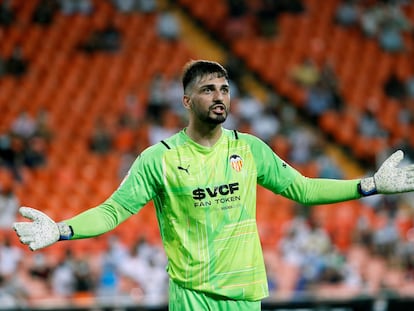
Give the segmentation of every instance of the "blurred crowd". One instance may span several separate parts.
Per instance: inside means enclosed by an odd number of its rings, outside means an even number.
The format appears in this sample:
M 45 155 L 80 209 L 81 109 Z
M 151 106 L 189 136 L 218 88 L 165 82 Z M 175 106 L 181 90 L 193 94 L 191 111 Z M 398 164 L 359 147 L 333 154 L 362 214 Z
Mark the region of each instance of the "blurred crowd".
M 61 257 L 48 250 L 29 253 L 17 243 L 11 227 L 17 216 L 20 199 L 15 190 L 27 170 L 42 170 L 48 167 L 48 150 L 53 143 L 54 133 L 49 126 L 48 111 L 42 111 L 33 116 L 23 110 L 0 136 L 0 307 L 24 306 L 37 301 L 47 304 L 66 304 L 84 299 L 124 303 L 144 302 L 150 304 L 165 303 L 169 281 L 165 269 L 167 263 L 161 245 L 148 242 L 136 227 L 136 240 L 127 244 L 115 233 L 99 237 L 105 245 L 100 251 L 76 252 L 67 241 L 51 247 L 60 250 Z M 310 216 L 316 207 L 296 206 L 296 213 L 283 229 L 282 237 L 273 245 L 265 248 L 265 258 L 272 297 L 295 299 L 310 295 L 330 297 L 351 297 L 384 293 L 406 295 L 413 293 L 414 275 L 414 232 L 412 195 L 388 197 L 378 196 L 361 200 L 373 218 L 361 212 L 356 225 L 350 232 L 352 243 L 345 251 L 336 245 L 329 229 L 316 218 Z M 290 78 L 309 90 L 304 114 L 299 113 L 290 102 L 273 91 L 269 91 L 262 97 L 254 95 L 241 81 L 245 73 L 242 65 L 229 55 L 225 65 L 231 77 L 232 111 L 224 126 L 256 135 L 268 143 L 278 155 L 310 177 L 339 178 L 347 177 L 340 166 L 326 154 L 325 147 L 330 142 L 311 125 L 325 109 L 345 110 L 338 86 L 339 82 L 328 62 L 320 71 L 309 58 L 292 70 Z M 88 141 L 91 154 L 102 156 L 115 153 L 120 159 L 117 179 L 121 180 L 140 151 L 180 130 L 186 123 L 186 114 L 181 104 L 182 92 L 179 76 L 169 77 L 160 72 L 151 79 L 147 103 L 140 102 L 133 89 L 123 99 L 121 112 L 116 116 L 103 116 L 97 119 Z M 369 31 L 370 17 L 375 16 L 377 27 L 383 27 L 381 9 L 392 4 L 380 2 L 374 12 L 362 10 L 357 1 L 343 1 L 338 9 L 337 22 L 347 27 L 358 24 L 364 15 L 364 31 Z M 94 1 L 42 1 L 33 22 L 52 23 L 54 11 L 59 9 L 65 14 L 92 14 Z M 106 25 L 105 31 L 92 34 L 90 40 L 78 46 L 87 53 L 116 52 L 122 45 L 122 34 L 116 31 L 116 25 Z M 181 33 L 174 16 L 167 10 L 160 12 L 159 36 L 167 40 L 177 40 Z M 115 8 L 125 13 L 138 12 L 147 13 L 156 11 L 155 0 L 127 1 L 118 0 L 112 2 Z M 403 99 L 413 95 L 414 78 L 398 83 L 391 81 L 386 86 L 390 96 L 402 96 L 397 87 L 403 88 Z M 385 135 L 372 118 L 368 115 L 361 118 L 360 129 L 362 134 Z M 14 22 L 8 1 L 3 1 L 0 6 L 0 27 L 8 27 Z M 238 17 L 243 16 L 243 7 L 230 0 L 234 20 L 227 26 L 232 33 L 239 31 Z M 280 1 L 278 11 L 299 13 L 304 9 L 300 1 Z M 271 31 L 268 24 L 262 24 L 260 29 L 268 36 Z M 414 159 L 412 149 L 406 148 L 408 159 Z M 407 23 L 398 31 L 406 31 L 411 26 Z M 275 1 L 263 1 L 272 6 Z M 345 203 L 341 208 L 352 208 Z M 262 10 L 263 17 L 269 12 Z

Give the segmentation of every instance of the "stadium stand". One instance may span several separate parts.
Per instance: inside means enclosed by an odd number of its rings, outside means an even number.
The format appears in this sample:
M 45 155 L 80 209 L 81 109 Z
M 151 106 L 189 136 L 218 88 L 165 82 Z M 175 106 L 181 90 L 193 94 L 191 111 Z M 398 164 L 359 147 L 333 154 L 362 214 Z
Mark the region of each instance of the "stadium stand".
M 125 100 L 132 90 L 142 110 L 146 110 L 150 96 L 150 85 L 154 76 L 160 73 L 168 79 L 173 79 L 187 60 L 198 57 L 197 48 L 183 40 L 170 41 L 161 39 L 156 32 L 157 12 L 145 13 L 140 12 L 126 13 L 117 11 L 109 1 L 92 0 L 93 10 L 90 14 L 66 14 L 57 10 L 49 26 L 34 24 L 31 17 L 39 1 L 12 0 L 11 5 L 16 18 L 10 26 L 0 28 L 0 56 L 7 59 L 19 45 L 28 64 L 28 71 L 20 78 L 0 76 L 0 135 L 6 134 L 21 111 L 25 111 L 33 118 L 41 111 L 47 111 L 48 123 L 52 135 L 48 144 L 46 166 L 35 168 L 20 167 L 20 180 L 14 188 L 21 204 L 40 208 L 56 220 L 67 218 L 91 206 L 98 204 L 116 188 L 120 181 L 119 171 L 122 153 L 118 150 L 101 155 L 92 152 L 88 146 L 98 120 L 103 119 L 114 129 L 118 129 L 119 120 L 125 112 Z M 320 68 L 328 58 L 333 61 L 346 107 L 342 110 L 328 109 L 310 127 L 318 127 L 338 145 L 347 148 L 356 159 L 372 165 L 376 155 L 388 148 L 392 148 L 413 129 L 412 123 L 402 124 L 399 120 L 402 102 L 385 96 L 382 87 L 393 68 L 402 80 L 414 75 L 410 52 L 391 54 L 383 51 L 375 41 L 366 39 L 358 29 L 346 29 L 333 23 L 334 12 L 340 1 L 303 0 L 305 11 L 299 14 L 282 13 L 274 23 L 278 30 L 276 37 L 258 36 L 254 14 L 248 14 L 242 25 L 235 23 L 225 30 L 229 16 L 229 8 L 225 0 L 170 1 L 172 9 L 178 9 L 178 16 L 190 17 L 208 37 L 245 64 L 248 72 L 253 73 L 254 81 L 289 100 L 302 115 L 304 111 L 308 90 L 289 79 L 292 68 L 309 56 Z M 315 206 L 308 209 L 306 220 L 312 219 L 329 235 L 335 248 L 356 271 L 373 268 L 362 273 L 357 293 L 365 284 L 375 295 L 381 288 L 381 284 L 387 282 L 393 291 L 401 289 L 404 294 L 412 294 L 412 283 L 399 280 L 411 274 L 411 263 L 398 263 L 408 271 L 393 269 L 389 276 L 384 270 L 387 258 L 373 255 L 354 241 L 363 243 L 365 236 L 359 231 L 361 227 L 373 230 L 384 228 L 388 218 L 373 209 L 384 203 L 356 201 L 327 206 Z M 277 247 L 284 242 L 293 223 L 301 217 L 300 207 L 259 187 L 257 217 L 263 245 L 268 256 L 269 280 L 279 286 L 274 289 L 275 296 L 284 299 L 303 292 L 298 283 L 304 284 L 299 266 L 289 261 Z M 115 230 L 109 237 L 99 237 L 92 242 L 75 240 L 71 246 L 66 242 L 44 251 L 50 265 L 55 266 L 67 256 L 67 249 L 71 250 L 76 258 L 88 258 L 92 263 L 96 255 L 108 253 L 110 237 L 117 237 L 126 248 L 132 248 L 139 237 L 145 237 L 149 244 L 158 247 L 161 243 L 154 212 L 150 203 L 140 213 Z M 91 292 L 80 291 L 68 298 L 54 296 L 48 284 L 24 275 L 24 279 L 33 289 L 27 300 L 32 304 L 93 303 Z M 117 51 L 88 53 L 79 48 L 93 31 L 102 29 L 111 22 L 119 31 L 122 43 Z M 389 137 L 358 137 L 360 117 L 370 104 L 375 106 L 374 114 L 382 128 L 389 133 Z M 409 206 L 405 214 L 399 210 L 396 220 L 401 241 L 408 242 L 413 223 Z M 314 290 L 322 296 L 349 293 L 354 296 L 355 291 L 324 279 Z M 148 133 L 150 125 L 141 114 L 140 126 L 134 128 L 134 137 L 142 143 L 132 148 L 135 154 L 148 144 Z M 298 163 L 297 167 L 309 176 L 319 176 L 319 167 L 314 162 L 307 165 Z M 283 137 L 274 144 L 288 155 L 292 142 Z M 412 20 L 414 16 L 414 4 L 404 6 L 404 13 Z M 411 36 L 403 35 L 407 51 L 412 51 L 413 40 Z M 23 251 L 13 234 L 3 234 L 12 239 L 13 245 Z M 23 262 L 22 274 L 27 273 L 30 262 Z M 253 10 L 261 1 L 250 1 Z M 390 202 L 391 207 L 404 204 Z

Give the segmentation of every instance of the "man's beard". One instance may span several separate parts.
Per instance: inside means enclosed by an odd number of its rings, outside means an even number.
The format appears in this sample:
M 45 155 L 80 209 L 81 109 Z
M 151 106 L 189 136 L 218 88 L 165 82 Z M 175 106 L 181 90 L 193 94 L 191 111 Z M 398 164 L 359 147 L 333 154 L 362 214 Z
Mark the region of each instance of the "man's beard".
M 207 116 L 206 121 L 210 122 L 208 123 L 216 124 L 220 124 L 225 122 L 227 117 L 227 114 L 223 115 L 219 115 L 214 118 L 210 116 Z
M 209 111 L 205 117 L 201 119 L 204 119 L 202 120 L 208 122 L 208 123 L 216 125 L 221 124 L 225 122 L 227 117 L 227 111 L 224 111 L 226 112 L 220 115 L 216 115 L 212 116 L 209 114 L 213 112 Z

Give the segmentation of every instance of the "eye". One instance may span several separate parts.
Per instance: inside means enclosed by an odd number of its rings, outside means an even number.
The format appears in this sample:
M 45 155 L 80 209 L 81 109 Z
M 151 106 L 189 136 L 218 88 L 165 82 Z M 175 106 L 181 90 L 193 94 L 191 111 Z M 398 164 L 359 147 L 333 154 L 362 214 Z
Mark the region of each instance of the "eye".
M 229 92 L 229 88 L 225 87 L 226 88 L 222 88 L 221 91 L 223 94 L 228 94 Z

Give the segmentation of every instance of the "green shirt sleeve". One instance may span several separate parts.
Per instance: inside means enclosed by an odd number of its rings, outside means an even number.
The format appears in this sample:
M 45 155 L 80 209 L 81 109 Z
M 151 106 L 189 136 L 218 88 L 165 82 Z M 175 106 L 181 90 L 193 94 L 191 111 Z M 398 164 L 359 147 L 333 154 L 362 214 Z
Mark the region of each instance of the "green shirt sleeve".
M 299 174 L 292 184 L 281 193 L 281 195 L 288 198 L 305 205 L 310 205 L 327 204 L 339 202 L 356 199 L 358 199 L 362 196 L 358 193 L 357 186 L 360 180 L 337 180 L 333 179 L 307 178 Z
M 126 176 L 118 188 L 105 202 L 98 206 L 90 209 L 64 222 L 71 226 L 74 234 L 72 239 L 88 238 L 100 235 L 113 229 L 128 218 L 137 212 L 156 195 L 158 175 L 154 175 L 161 170 L 156 165 L 160 162 L 154 160 L 154 153 L 158 153 L 161 148 L 158 148 L 153 146 L 144 151 L 134 162 Z
M 285 190 L 296 178 L 300 173 L 295 169 L 279 157 L 268 145 L 258 138 L 252 135 L 246 134 L 239 134 L 247 141 L 248 141 L 255 160 L 257 171 L 257 183 L 277 194 L 279 194 Z
M 79 239 L 97 236 L 107 232 L 113 229 L 134 214 L 132 213 L 115 202 L 113 199 L 109 198 L 103 204 L 85 211 L 70 219 L 63 221 L 71 226 L 74 234 L 71 239 Z

